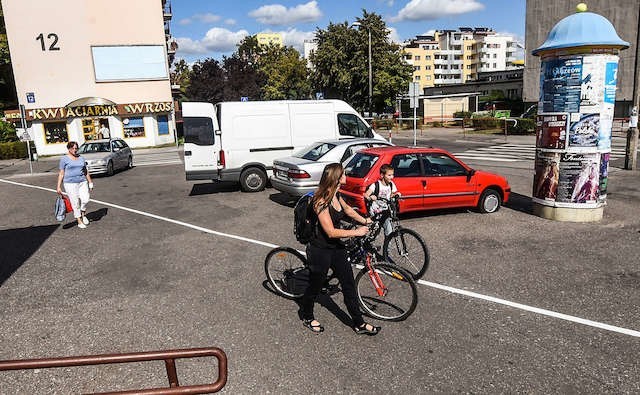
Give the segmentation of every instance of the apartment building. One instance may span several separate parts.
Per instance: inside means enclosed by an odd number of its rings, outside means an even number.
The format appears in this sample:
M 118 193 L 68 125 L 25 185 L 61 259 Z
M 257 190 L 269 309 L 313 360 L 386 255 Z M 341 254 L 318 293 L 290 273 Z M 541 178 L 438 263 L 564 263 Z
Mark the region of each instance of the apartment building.
M 66 153 L 66 141 L 84 142 L 106 137 L 105 126 L 109 129 L 109 137 L 122 137 L 133 147 L 143 147 L 167 144 L 175 141 L 175 121 L 169 74 L 170 61 L 178 48 L 170 35 L 171 6 L 169 0 L 91 0 L 2 0 L 8 41 L 19 104 L 24 105 L 26 124 L 39 155 L 53 155 Z M 5 116 L 19 125 L 21 121 L 20 111 L 5 111 Z
M 514 63 L 517 44 L 511 36 L 497 34 L 490 28 L 474 28 L 462 27 L 457 30 L 436 30 L 433 35 L 421 35 L 410 41 L 403 46 L 403 59 L 414 67 L 413 81 L 420 83 L 422 89 L 433 86 L 464 83 L 477 80 L 479 72 L 510 70 L 517 67 Z
M 257 35 L 256 33 L 256 38 L 259 45 L 263 45 L 266 46 L 274 44 L 274 45 L 281 46 L 283 45 L 283 41 L 282 36 L 280 33 L 258 33 Z

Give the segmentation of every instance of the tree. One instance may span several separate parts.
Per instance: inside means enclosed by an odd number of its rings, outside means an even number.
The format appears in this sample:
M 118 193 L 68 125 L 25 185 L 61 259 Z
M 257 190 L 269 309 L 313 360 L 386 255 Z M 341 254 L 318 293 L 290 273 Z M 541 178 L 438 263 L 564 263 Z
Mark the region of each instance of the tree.
M 262 96 L 264 100 L 301 99 L 308 99 L 311 94 L 311 86 L 308 77 L 308 70 L 306 66 L 306 61 L 302 58 L 297 50 L 290 46 L 269 45 L 265 47 L 260 47 L 260 55 L 258 61 L 258 67 L 260 71 L 265 77 L 265 82 L 262 88 Z
M 203 101 L 212 103 L 216 103 L 224 99 L 224 91 L 225 78 L 224 71 L 217 60 L 210 58 L 196 62 L 193 66 L 190 75 L 190 83 L 186 90 L 186 94 L 190 101 Z
M 17 97 L 11 62 L 10 55 L 3 14 L 2 6 L 0 3 L 0 108 L 7 107 L 17 107 Z
M 186 97 L 186 91 L 190 84 L 191 70 L 188 64 L 184 59 L 180 59 L 178 62 L 174 63 L 173 70 L 170 75 L 171 83 L 173 85 L 180 85 L 181 98 L 183 101 Z
M 258 69 L 257 65 L 253 62 L 246 58 L 236 53 L 231 56 L 223 58 L 223 67 L 225 74 L 224 95 L 224 99 L 236 101 L 243 97 L 247 97 L 253 100 L 261 100 L 261 90 L 265 80 L 264 75 Z
M 373 86 L 372 105 L 373 111 L 380 112 L 400 94 L 405 92 L 412 75 L 412 67 L 402 60 L 400 46 L 390 41 L 388 37 L 390 32 L 380 15 L 363 10 L 363 16 L 356 21 L 360 23 L 359 29 L 352 29 L 347 22 L 336 24 L 330 23 L 326 30 L 318 29 L 316 35 L 318 47 L 311 57 L 314 70 L 311 80 L 315 89 L 324 92 L 326 98 L 337 98 L 345 100 L 362 111 L 367 108 L 369 86 L 368 55 L 369 51 L 368 34 L 371 30 L 372 76 Z

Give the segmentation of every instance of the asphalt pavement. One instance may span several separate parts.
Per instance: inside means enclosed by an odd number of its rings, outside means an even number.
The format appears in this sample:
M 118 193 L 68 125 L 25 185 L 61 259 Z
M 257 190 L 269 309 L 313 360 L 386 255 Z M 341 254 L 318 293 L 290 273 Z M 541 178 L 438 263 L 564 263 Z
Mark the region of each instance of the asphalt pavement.
M 571 223 L 546 220 L 531 214 L 530 197 L 533 174 L 531 161 L 501 162 L 479 161 L 468 164 L 505 175 L 513 188 L 512 200 L 496 214 L 484 215 L 471 210 L 435 211 L 402 216 L 402 224 L 419 232 L 427 241 L 431 255 L 431 266 L 418 286 L 419 301 L 414 315 L 399 323 L 373 321 L 384 328 L 377 337 L 363 337 L 352 333 L 340 294 L 322 298 L 315 314 L 327 329 L 319 336 L 302 327 L 296 302 L 277 296 L 266 287 L 263 260 L 272 246 L 287 245 L 302 249 L 292 234 L 292 201 L 271 188 L 259 193 L 245 194 L 234 184 L 185 181 L 184 170 L 180 163 L 150 164 L 96 179 L 88 216 L 92 222 L 86 230 L 78 229 L 69 218 L 60 225 L 53 217 L 56 158 L 35 162 L 34 176 L 28 174 L 28 162 L 0 166 L 0 264 L 0 360 L 217 346 L 229 355 L 229 380 L 223 392 L 295 394 L 300 392 L 350 394 L 429 393 L 640 393 L 640 325 L 640 172 L 612 168 L 603 221 L 592 223 Z M 76 393 L 167 386 L 163 363 L 152 363 L 0 373 L 0 393 Z M 495 145 L 503 136 L 470 135 L 450 130 L 430 130 L 419 143 L 459 150 Z M 210 359 L 177 361 L 181 384 L 201 384 L 215 379 L 215 366 Z M 410 131 L 395 133 L 394 141 L 413 138 Z M 519 139 L 531 141 L 532 136 L 507 136 L 512 143 Z

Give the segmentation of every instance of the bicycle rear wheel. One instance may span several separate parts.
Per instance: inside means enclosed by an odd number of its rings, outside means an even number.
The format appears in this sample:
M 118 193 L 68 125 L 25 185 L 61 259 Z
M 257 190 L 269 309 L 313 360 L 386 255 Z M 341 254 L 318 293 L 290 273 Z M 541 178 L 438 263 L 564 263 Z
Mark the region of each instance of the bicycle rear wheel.
M 401 228 L 392 233 L 385 239 L 383 247 L 383 254 L 385 261 L 392 263 L 408 271 L 415 280 L 420 279 L 425 273 L 428 268 L 430 258 L 428 249 L 426 244 L 422 237 L 416 232 L 410 229 L 405 228 Z
M 359 303 L 364 313 L 374 318 L 390 321 L 402 321 L 412 314 L 416 307 L 417 303 L 417 291 L 415 283 L 410 274 L 401 268 L 387 263 L 376 263 L 371 265 L 380 278 L 382 295 L 378 291 L 372 280 L 366 267 L 358 273 L 355 280 Z
M 309 271 L 305 257 L 295 249 L 288 247 L 278 247 L 271 250 L 265 258 L 265 273 L 269 282 L 276 292 L 288 298 L 301 298 L 305 290 L 309 283 Z

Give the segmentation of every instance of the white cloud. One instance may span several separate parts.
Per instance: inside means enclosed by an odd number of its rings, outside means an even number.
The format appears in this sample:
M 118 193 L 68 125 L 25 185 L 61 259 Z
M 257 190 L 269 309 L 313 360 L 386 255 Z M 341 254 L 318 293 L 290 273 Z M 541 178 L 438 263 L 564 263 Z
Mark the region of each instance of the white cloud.
M 390 41 L 398 44 L 402 43 L 402 40 L 399 35 L 396 28 L 388 26 L 387 27 L 389 31 L 388 37 Z
M 198 20 L 199 22 L 206 23 L 213 23 L 218 21 L 222 18 L 218 15 L 217 15 L 209 13 L 205 13 L 203 14 L 196 14 L 192 16 L 192 18 Z
M 323 14 L 318 7 L 316 0 L 287 9 L 285 6 L 278 4 L 266 5 L 250 12 L 249 15 L 261 23 L 269 25 L 283 25 L 304 22 L 312 22 L 321 18 Z
M 397 16 L 391 18 L 392 22 L 404 21 L 408 20 L 413 21 L 431 20 L 452 15 L 457 15 L 476 11 L 484 9 L 484 5 L 476 0 L 450 0 L 446 1 L 438 0 L 411 0 L 405 7 L 400 10 Z
M 178 54 L 206 54 L 212 52 L 231 52 L 235 50 L 237 44 L 249 34 L 245 29 L 234 32 L 227 29 L 215 27 L 209 30 L 201 40 L 193 40 L 189 38 L 176 38 L 179 46 L 178 49 Z
M 229 18 L 224 21 L 225 24 L 228 25 L 232 26 L 237 24 L 237 21 L 235 19 Z
M 304 40 L 311 40 L 315 39 L 315 31 L 303 32 L 305 31 L 299 31 L 294 28 L 286 31 L 279 32 L 282 36 L 283 40 L 283 44 L 287 46 L 292 46 L 302 54 L 304 53 Z
M 188 18 L 181 19 L 178 23 L 181 25 L 188 25 L 196 21 L 203 23 L 212 23 L 217 22 L 222 18 L 219 16 L 214 14 L 208 13 L 202 14 L 195 14 Z

